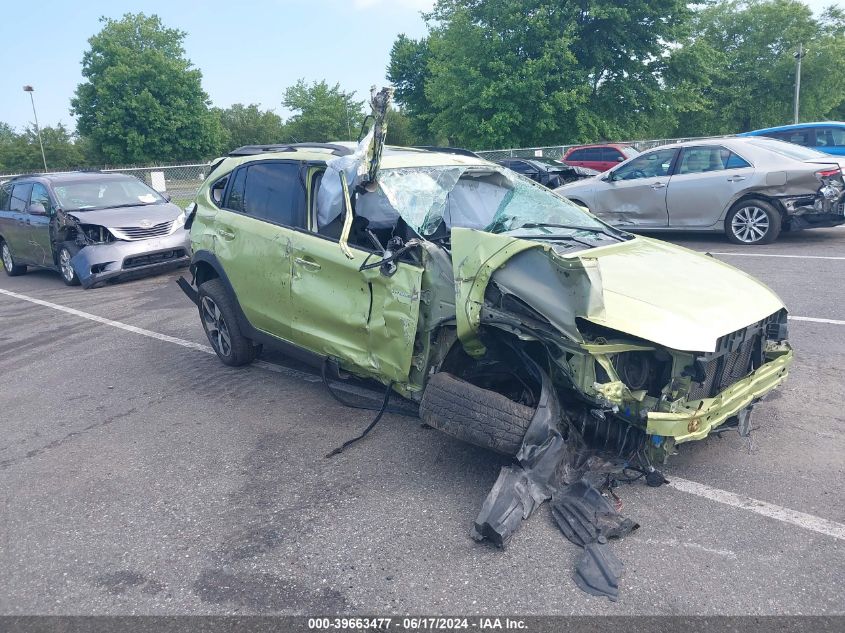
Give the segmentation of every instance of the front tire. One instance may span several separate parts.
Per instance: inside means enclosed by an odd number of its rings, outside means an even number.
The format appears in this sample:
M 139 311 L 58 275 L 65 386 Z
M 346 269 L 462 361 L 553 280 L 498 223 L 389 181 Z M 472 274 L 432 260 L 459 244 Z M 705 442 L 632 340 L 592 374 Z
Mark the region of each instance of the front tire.
M 258 352 L 252 341 L 244 336 L 241 332 L 233 299 L 220 279 L 216 278 L 203 283 L 198 287 L 199 312 L 203 328 L 212 347 L 220 360 L 225 364 L 231 366 L 240 366 L 252 363 Z
M 770 203 L 757 199 L 751 199 L 736 203 L 729 212 L 725 221 L 725 229 L 728 240 L 736 244 L 747 245 L 768 244 L 774 242 L 781 231 L 781 215 Z
M 16 276 L 24 274 L 27 270 L 27 266 L 15 264 L 11 251 L 7 244 L 4 240 L 0 240 L 0 255 L 2 256 L 3 266 L 5 271 L 8 276 Z
M 79 249 L 76 244 L 70 243 L 65 243 L 59 248 L 58 257 L 59 271 L 65 284 L 69 286 L 76 286 L 80 285 L 80 281 L 76 272 L 71 263 L 71 259 L 78 253 Z

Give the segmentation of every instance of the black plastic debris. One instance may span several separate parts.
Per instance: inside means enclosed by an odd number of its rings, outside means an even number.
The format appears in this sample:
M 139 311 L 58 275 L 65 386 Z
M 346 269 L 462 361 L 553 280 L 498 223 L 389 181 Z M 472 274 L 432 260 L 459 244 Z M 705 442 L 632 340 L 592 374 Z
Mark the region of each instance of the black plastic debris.
M 573 484 L 562 488 L 554 494 L 551 507 L 553 516 L 564 536 L 576 545 L 583 547 L 602 538 L 621 538 L 639 527 L 637 523 L 620 515 L 612 503 L 594 486 L 589 483 L 585 478 Z
M 586 545 L 583 556 L 577 564 L 574 578 L 577 585 L 584 591 L 592 595 L 608 597 L 612 601 L 617 601 L 619 593 L 619 580 L 624 569 L 624 565 L 613 552 L 604 537 L 599 537 L 598 541 Z
M 488 495 L 475 522 L 471 535 L 476 540 L 489 540 L 499 547 L 506 547 L 523 520 L 528 518 L 543 502 L 551 497 L 553 489 L 553 477 L 566 451 L 566 445 L 556 426 L 561 414 L 559 401 L 549 378 L 537 367 L 542 379 L 541 394 L 537 408 L 516 457 L 518 464 L 502 468 L 495 484 Z

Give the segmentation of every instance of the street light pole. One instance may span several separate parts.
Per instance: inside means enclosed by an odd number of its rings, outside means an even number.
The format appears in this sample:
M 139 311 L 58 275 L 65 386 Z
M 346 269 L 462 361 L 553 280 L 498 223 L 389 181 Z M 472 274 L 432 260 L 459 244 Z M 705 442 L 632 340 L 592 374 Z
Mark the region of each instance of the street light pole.
M 34 103 L 34 96 L 33 98 L 34 88 L 30 85 L 22 86 L 24 91 L 29 93 L 30 97 L 35 121 L 35 125 L 38 138 L 45 172 L 49 171 L 48 170 L 43 145 L 40 129 L 38 122 L 37 115 Z
M 803 48 L 803 44 L 799 43 L 798 51 L 793 54 L 796 60 L 796 72 L 794 94 L 794 122 L 795 124 L 799 123 L 799 104 L 800 94 L 801 72 L 801 60 L 806 54 Z

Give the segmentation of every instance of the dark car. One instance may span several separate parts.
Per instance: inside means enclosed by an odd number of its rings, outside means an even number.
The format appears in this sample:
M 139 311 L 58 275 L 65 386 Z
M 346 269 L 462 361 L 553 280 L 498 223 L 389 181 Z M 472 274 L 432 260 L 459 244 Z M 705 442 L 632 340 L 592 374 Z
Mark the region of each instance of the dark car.
M 71 172 L 17 177 L 0 185 L 0 251 L 6 273 L 11 276 L 24 274 L 29 266 L 59 271 L 67 285 L 83 285 L 86 289 L 105 281 L 157 272 L 188 264 L 190 257 L 189 233 L 184 228 L 186 213 L 161 194 L 133 176 L 95 172 Z
M 550 188 L 555 188 L 568 183 L 597 175 L 599 172 L 591 169 L 566 165 L 552 159 L 538 157 L 529 159 L 513 158 L 504 159 L 495 162 Z

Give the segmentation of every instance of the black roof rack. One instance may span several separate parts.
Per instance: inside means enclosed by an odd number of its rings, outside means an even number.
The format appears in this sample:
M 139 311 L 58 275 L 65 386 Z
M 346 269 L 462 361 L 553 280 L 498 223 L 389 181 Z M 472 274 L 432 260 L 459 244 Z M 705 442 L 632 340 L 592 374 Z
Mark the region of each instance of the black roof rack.
M 325 149 L 330 150 L 333 155 L 340 156 L 345 156 L 352 153 L 354 149 L 342 145 L 327 143 L 295 143 L 292 144 L 246 145 L 229 152 L 228 156 L 232 157 L 257 155 L 270 152 L 294 152 L 301 149 Z
M 461 148 L 438 146 L 413 146 L 413 148 L 435 152 L 466 156 L 476 158 L 482 158 L 477 154 L 468 149 Z

